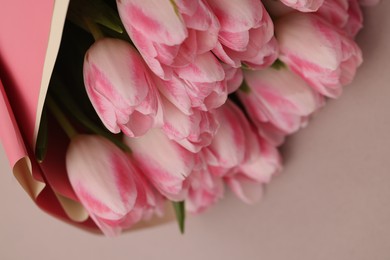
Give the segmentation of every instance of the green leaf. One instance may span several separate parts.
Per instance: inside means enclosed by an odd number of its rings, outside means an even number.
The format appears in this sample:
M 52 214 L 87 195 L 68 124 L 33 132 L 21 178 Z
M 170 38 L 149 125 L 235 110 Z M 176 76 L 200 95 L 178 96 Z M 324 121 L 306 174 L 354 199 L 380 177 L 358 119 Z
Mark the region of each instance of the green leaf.
M 47 150 L 48 138 L 48 125 L 47 120 L 46 109 L 44 108 L 42 112 L 42 114 L 37 138 L 35 152 L 36 158 L 39 163 L 43 162 L 44 159 L 46 155 Z
M 240 87 L 239 86 L 239 90 L 247 94 L 249 94 L 251 91 L 251 89 L 248 85 L 244 79 Z
M 241 69 L 246 70 L 252 70 L 254 69 L 250 69 L 252 68 L 248 65 L 244 63 L 241 64 Z
M 86 128 L 92 132 L 103 136 L 111 141 L 124 151 L 127 152 L 132 152 L 128 146 L 118 139 L 112 134 L 107 132 L 94 122 L 88 118 L 72 97 L 67 89 L 58 77 L 53 73 L 51 80 L 50 92 L 52 93 L 56 100 L 60 102 L 69 113 L 71 115 L 80 123 Z
M 120 19 L 118 13 L 114 11 L 111 7 L 102 0 L 75 0 L 70 2 L 67 17 L 71 21 L 84 29 L 88 31 L 84 22 L 84 19 L 90 19 L 95 22 L 108 28 L 119 33 L 123 33 L 123 27 Z
M 184 234 L 185 224 L 185 202 L 183 201 L 179 201 L 181 202 L 172 202 L 172 204 L 174 208 L 176 216 L 176 217 L 179 227 L 181 234 Z
M 277 70 L 279 70 L 285 68 L 286 66 L 281 60 L 277 59 L 275 61 L 271 66 L 273 68 Z

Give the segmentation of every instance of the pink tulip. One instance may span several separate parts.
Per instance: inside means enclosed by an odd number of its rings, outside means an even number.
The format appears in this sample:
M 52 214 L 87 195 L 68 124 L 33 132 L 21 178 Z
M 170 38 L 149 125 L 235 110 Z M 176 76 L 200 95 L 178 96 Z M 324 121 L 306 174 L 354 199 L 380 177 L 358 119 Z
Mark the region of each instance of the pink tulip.
M 144 65 L 142 59 L 135 49 L 129 43 L 117 39 L 105 38 L 95 42 L 86 53 L 84 63 L 84 81 L 87 93 L 97 113 L 107 129 L 114 133 L 118 133 L 121 129 L 127 136 L 138 136 L 142 135 L 155 125 L 158 120 L 156 117 L 158 108 L 158 93 L 150 78 L 148 69 Z
M 357 0 L 350 0 L 349 2 L 348 15 L 349 18 L 346 25 L 345 25 L 343 29 L 350 37 L 354 38 L 357 34 L 363 27 L 363 15 L 362 10 Z
M 313 14 L 292 13 L 279 19 L 275 25 L 275 31 L 280 49 L 280 58 L 291 70 L 299 75 L 307 81 L 315 90 L 324 95 L 330 97 L 338 97 L 342 91 L 342 86 L 350 83 L 354 77 L 357 68 L 362 62 L 362 54 L 357 44 L 342 33 L 335 27 L 328 23 L 323 19 Z
M 160 192 L 169 199 L 175 201 L 181 201 L 187 196 L 188 188 L 188 183 L 187 178 L 198 166 L 198 160 L 196 154 L 190 152 L 175 142 L 171 140 L 158 128 L 154 128 L 142 137 L 134 138 L 125 137 L 124 141 L 130 148 L 135 161 L 143 171 L 145 175 L 149 180 L 157 189 Z
M 316 14 L 320 16 L 337 27 L 341 28 L 344 27 L 347 22 L 348 18 L 347 9 L 348 11 L 349 4 L 349 0 L 325 0 L 323 4 L 318 10 Z
M 223 62 L 233 67 L 237 68 L 244 64 L 249 67 L 258 69 L 266 67 L 271 64 L 277 57 L 277 46 L 276 41 L 271 41 L 273 38 L 273 23 L 267 12 L 261 2 L 256 0 L 235 1 L 225 0 L 207 0 L 218 19 L 221 25 L 221 27 L 218 38 L 219 40 L 216 46 L 213 50 L 214 54 Z
M 182 112 L 169 101 L 162 97 L 163 117 L 163 124 L 162 129 L 169 139 L 174 140 L 188 150 L 195 153 L 200 151 L 203 147 L 208 146 L 211 142 L 219 126 L 212 112 L 198 110 L 194 109 L 192 115 L 186 115 Z
M 219 28 L 219 24 L 216 18 L 205 3 L 201 0 L 187 1 L 182 0 L 176 1 L 170 1 L 166 0 L 162 1 L 154 0 L 143 1 L 129 0 L 117 0 L 117 5 L 120 17 L 129 35 L 151 69 L 160 77 L 168 80 L 172 74 L 172 68 L 183 67 L 194 61 L 196 56 L 211 50 L 216 44 Z
M 201 155 L 204 156 L 205 162 L 208 166 L 208 171 L 204 173 L 206 177 L 211 177 L 214 179 L 213 183 L 220 178 L 229 181 L 230 179 L 241 182 L 236 178 L 241 165 L 250 157 L 251 150 L 250 149 L 251 145 L 249 141 L 248 137 L 254 134 L 251 130 L 249 123 L 242 112 L 240 110 L 234 103 L 228 100 L 224 105 L 216 110 L 216 114 L 217 118 L 220 123 L 220 127 L 213 140 L 212 143 L 201 151 Z M 211 194 L 216 194 L 215 192 L 211 192 Z M 199 202 L 194 204 L 196 205 L 200 204 Z M 211 197 L 215 199 L 217 197 Z
M 202 150 L 203 155 L 211 173 L 218 176 L 224 176 L 230 172 L 235 172 L 239 165 L 245 161 L 247 155 L 246 152 L 246 137 L 250 129 L 249 123 L 242 112 L 240 110 L 233 102 L 228 100 L 224 105 L 217 109 L 216 108 L 215 114 L 220 126 L 210 145 Z
M 101 136 L 83 135 L 78 135 L 72 139 L 66 155 L 66 167 L 71 185 L 80 201 L 98 226 L 106 235 L 111 236 L 118 235 L 123 228 L 126 228 L 135 222 L 127 223 L 128 216 L 134 214 L 133 210 L 138 202 L 139 198 L 137 176 L 139 174 L 134 166 L 129 161 L 126 154 L 122 152 L 119 148 L 109 141 Z
M 320 16 L 335 26 L 345 31 L 347 35 L 351 37 L 355 37 L 358 32 L 362 27 L 363 17 L 360 7 L 357 0 L 325 0 L 323 5 L 319 9 L 316 14 Z
M 277 147 L 283 144 L 287 136 L 287 133 L 269 122 L 255 122 L 258 134 L 269 142 L 273 145 Z M 302 118 L 301 124 L 304 125 L 304 122 L 305 118 Z
M 235 68 L 230 66 L 226 64 L 223 64 L 223 67 L 225 71 L 225 78 L 227 86 L 228 93 L 230 94 L 236 91 L 241 85 L 243 81 L 243 73 L 241 68 Z
M 189 183 L 190 183 L 188 195 L 185 205 L 187 211 L 197 214 L 203 212 L 216 203 L 220 199 L 223 197 L 224 191 L 224 186 L 222 178 L 212 174 L 206 169 L 202 169 L 202 170 L 194 172 L 189 178 Z
M 272 37 L 255 56 L 250 57 L 246 58 L 244 64 L 244 68 L 255 70 L 263 69 L 273 64 L 277 58 L 279 53 L 278 47 L 278 43 L 275 38 L 276 37 Z
M 225 176 L 224 179 L 229 188 L 244 202 L 248 204 L 253 204 L 261 199 L 263 191 L 263 185 L 269 183 L 272 176 L 280 172 L 282 168 L 281 163 L 281 158 L 278 151 L 275 146 L 256 134 L 254 135 L 251 134 L 247 136 L 248 150 L 247 148 L 248 154 L 247 159 L 241 164 L 237 172 L 233 174 Z
M 272 176 L 280 171 L 282 167 L 281 164 L 281 157 L 276 147 L 256 133 L 254 128 L 252 126 L 252 130 L 256 134 L 247 136 L 248 150 L 248 155 L 246 159 L 240 166 L 240 172 L 250 178 L 260 183 L 269 183 Z
M 223 177 L 224 181 L 228 186 L 236 195 L 239 198 L 244 202 L 250 204 L 257 202 L 261 198 L 263 191 L 263 185 L 269 182 L 272 176 L 278 173 L 281 169 L 281 158 L 276 147 L 261 137 L 257 134 L 252 124 L 251 126 L 240 110 L 238 114 L 240 119 L 240 123 L 245 132 L 245 153 L 244 160 L 233 170 L 227 172 Z
M 258 200 L 262 192 L 262 185 L 270 180 L 270 177 L 280 169 L 280 158 L 276 148 L 259 137 L 257 135 L 244 115 L 236 105 L 229 101 L 220 108 L 216 110 L 217 117 L 220 123 L 220 127 L 212 142 L 209 146 L 204 148 L 201 152 L 208 166 L 208 170 L 212 176 L 223 178 L 223 179 L 238 197 L 247 203 L 252 203 Z
M 224 69 L 218 60 L 210 52 L 198 55 L 197 55 L 192 63 L 185 67 L 181 68 L 176 68 L 172 77 L 170 80 L 163 80 L 155 79 L 156 83 L 161 94 L 163 95 L 172 103 L 184 113 L 188 115 L 192 114 L 194 109 L 206 111 L 219 107 L 227 100 L 227 86 Z
M 136 223 L 142 220 L 147 221 L 154 215 L 162 216 L 164 207 L 164 199 L 162 195 L 154 189 L 151 185 L 145 178 L 142 171 L 135 167 L 136 164 L 131 157 L 129 159 L 133 164 L 133 165 L 136 170 L 134 176 L 134 180 L 136 184 L 137 188 L 137 198 L 133 209 L 126 217 L 123 221 L 123 225 L 126 227 L 131 227 Z
M 298 10 L 302 12 L 314 12 L 318 10 L 322 4 L 323 4 L 324 0 L 281 0 L 284 4 L 290 7 Z
M 314 92 L 306 82 L 297 75 L 285 68 L 276 69 L 271 67 L 264 70 L 256 71 L 245 71 L 244 75 L 246 86 L 238 91 L 238 95 L 249 116 L 258 128 L 261 129 L 263 124 L 268 123 L 272 125 L 276 128 L 284 135 L 292 134 L 298 130 L 302 125 L 303 118 L 309 115 L 321 106 L 322 103 L 319 95 Z M 278 143 L 274 139 L 272 143 Z

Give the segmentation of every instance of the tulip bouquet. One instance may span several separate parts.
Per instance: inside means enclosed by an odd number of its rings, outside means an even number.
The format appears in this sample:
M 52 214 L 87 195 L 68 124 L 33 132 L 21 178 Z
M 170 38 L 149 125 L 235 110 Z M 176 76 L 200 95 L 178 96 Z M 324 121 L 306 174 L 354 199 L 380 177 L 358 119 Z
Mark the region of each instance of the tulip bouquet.
M 180 227 L 183 232 L 185 212 L 200 213 L 222 199 L 227 187 L 244 202 L 250 204 L 261 199 L 264 185 L 283 168 L 278 148 L 288 136 L 307 124 L 310 116 L 324 105 L 327 98 L 337 98 L 342 92 L 342 88 L 353 80 L 357 68 L 362 62 L 362 53 L 353 39 L 362 27 L 363 17 L 360 5 L 373 5 L 379 1 L 371 0 L 192 0 L 148 1 L 126 0 L 85 0 L 70 2 L 61 45 L 51 79 L 40 124 L 35 153 L 42 168 L 61 172 L 60 186 L 67 187 L 66 200 L 79 203 L 88 217 L 88 227 L 97 226 L 105 235 L 114 236 L 140 222 L 164 216 L 167 202 L 172 203 Z M 41 179 L 50 184 L 50 178 L 46 176 Z

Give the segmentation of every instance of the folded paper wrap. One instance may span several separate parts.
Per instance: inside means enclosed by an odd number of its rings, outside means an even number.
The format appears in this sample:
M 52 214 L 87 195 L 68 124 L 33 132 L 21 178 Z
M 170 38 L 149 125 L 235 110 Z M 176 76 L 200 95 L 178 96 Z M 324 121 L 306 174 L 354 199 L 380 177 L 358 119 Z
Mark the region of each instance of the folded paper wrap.
M 1 122 L 0 133 L 1 142 L 6 152 L 12 171 L 23 188 L 39 207 L 50 214 L 66 222 L 91 231 L 98 231 L 98 229 L 79 202 L 70 185 L 65 171 L 65 156 L 67 139 L 61 129 L 49 133 L 49 140 L 48 155 L 43 163 L 38 164 L 34 157 L 35 145 L 44 102 L 55 61 L 59 48 L 69 0 L 43 0 L 32 3 L 26 0 L 19 1 L 3 1 L 0 11 L 0 118 Z M 141 223 L 133 229 L 156 225 L 173 220 L 173 211 L 168 211 L 164 218 L 157 218 L 145 223 Z M 55 120 L 49 123 L 55 125 Z

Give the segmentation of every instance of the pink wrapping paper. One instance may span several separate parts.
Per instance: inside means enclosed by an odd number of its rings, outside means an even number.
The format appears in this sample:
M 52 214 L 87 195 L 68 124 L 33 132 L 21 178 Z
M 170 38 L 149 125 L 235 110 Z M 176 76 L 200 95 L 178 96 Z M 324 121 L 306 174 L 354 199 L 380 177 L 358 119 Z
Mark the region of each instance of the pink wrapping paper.
M 34 132 L 37 114 L 38 103 L 41 83 L 50 27 L 54 4 L 54 0 L 43 0 L 33 4 L 26 4 L 28 1 L 15 0 L 17 1 L 2 1 L 0 12 L 0 55 L 2 71 L 1 75 L 5 89 L 10 100 L 17 100 L 17 104 L 12 104 L 15 117 L 23 120 L 22 134 L 30 147 L 34 147 Z
M 97 227 L 91 220 L 74 193 L 70 185 L 66 174 L 64 158 L 67 144 L 67 138 L 58 126 L 57 131 L 49 133 L 49 143 L 47 159 L 41 164 L 37 163 L 33 154 L 45 96 L 60 43 L 66 13 L 69 0 L 43 0 L 32 3 L 26 0 L 20 0 L 10 1 L 2 0 L 0 11 L 0 126 L 0 137 L 11 167 L 15 176 L 21 185 L 38 206 L 48 213 L 66 222 L 91 231 L 98 231 Z M 168 212 L 165 217 L 148 222 L 139 224 L 136 228 L 155 225 L 172 220 L 172 212 Z M 49 120 L 51 127 L 56 127 L 55 121 Z
M 65 168 L 56 168 L 58 159 L 48 163 L 38 165 L 33 157 L 33 153 L 44 100 L 48 85 L 48 77 L 44 78 L 44 68 L 49 75 L 54 65 L 55 56 L 49 57 L 49 49 L 54 47 L 56 53 L 58 52 L 60 37 L 53 43 L 53 36 L 61 32 L 66 11 L 63 7 L 67 0 L 59 4 L 52 0 L 43 0 L 33 5 L 25 1 L 7 1 L 3 3 L 0 12 L 0 77 L 2 81 L 1 87 L 0 112 L 1 125 L 0 136 L 14 174 L 22 186 L 34 201 L 45 210 L 67 221 L 74 221 L 83 222 L 89 217 L 82 207 L 75 201 L 76 199 L 68 182 L 63 182 Z M 62 7 L 62 14 L 54 18 L 55 8 L 57 4 L 57 11 Z M 62 18 L 62 22 L 54 28 L 52 22 Z M 53 46 L 48 48 L 50 42 Z M 52 198 L 47 194 L 51 194 Z

